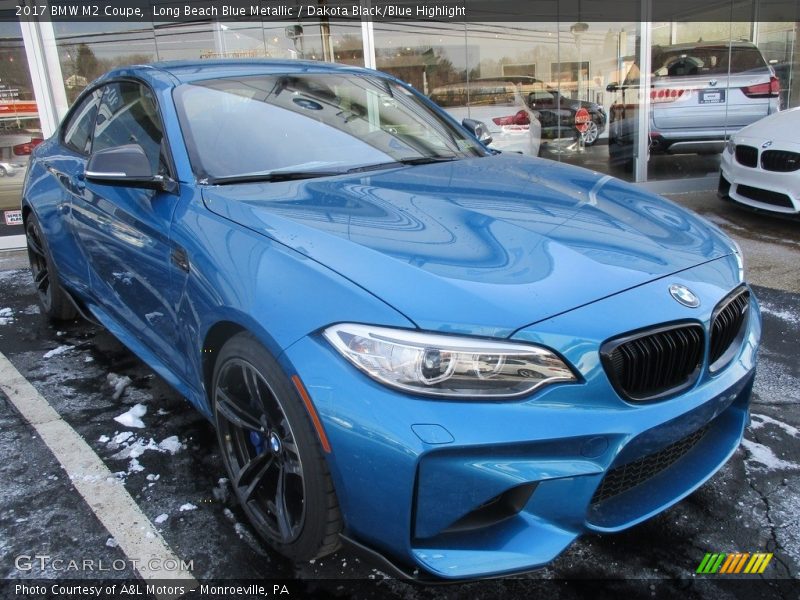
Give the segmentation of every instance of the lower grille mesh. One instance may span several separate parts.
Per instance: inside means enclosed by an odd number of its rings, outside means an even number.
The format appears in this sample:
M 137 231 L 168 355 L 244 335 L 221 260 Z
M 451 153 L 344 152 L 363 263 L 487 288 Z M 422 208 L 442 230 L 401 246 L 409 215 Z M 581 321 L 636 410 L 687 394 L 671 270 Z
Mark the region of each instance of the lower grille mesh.
M 644 482 L 669 467 L 686 454 L 702 439 L 709 429 L 709 424 L 695 432 L 657 452 L 623 465 L 610 469 L 593 495 L 591 503 L 596 504 L 620 494 Z

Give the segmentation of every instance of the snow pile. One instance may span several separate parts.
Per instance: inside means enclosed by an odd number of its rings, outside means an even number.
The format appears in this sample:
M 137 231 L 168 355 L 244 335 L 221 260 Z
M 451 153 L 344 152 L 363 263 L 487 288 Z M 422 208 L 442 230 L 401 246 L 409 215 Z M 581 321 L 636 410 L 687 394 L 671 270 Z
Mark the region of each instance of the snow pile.
M 158 444 L 158 448 L 163 452 L 167 452 L 172 455 L 183 449 L 184 445 L 180 441 L 177 436 L 173 435 L 163 440 Z
M 160 451 L 159 447 L 152 437 L 147 441 L 143 438 L 136 438 L 113 456 L 110 458 L 117 459 L 136 459 L 149 450 L 154 451 Z
M 109 373 L 107 376 L 107 384 L 114 390 L 112 397 L 115 400 L 119 400 L 125 390 L 131 383 L 131 379 L 127 376 L 120 376 L 114 373 Z M 143 428 L 143 425 L 139 426 Z
M 2 308 L 0 311 L 0 325 L 6 325 L 12 323 L 14 320 L 13 316 L 13 312 L 11 308 Z
M 180 505 L 179 511 L 182 512 L 190 511 L 198 509 L 197 508 L 197 506 L 191 503 L 186 503 L 181 506 Z
M 69 345 L 62 345 L 58 347 L 49 351 L 43 355 L 43 359 L 49 359 L 53 357 L 67 352 L 73 349 L 73 346 Z
M 155 518 L 154 521 L 157 524 L 161 524 L 165 522 L 168 518 L 168 516 L 166 513 L 162 513 Z
M 137 428 L 144 428 L 145 426 L 141 418 L 147 413 L 147 407 L 142 404 L 136 404 L 124 413 L 114 418 L 115 421 L 126 427 Z M 115 395 L 115 399 L 119 398 Z

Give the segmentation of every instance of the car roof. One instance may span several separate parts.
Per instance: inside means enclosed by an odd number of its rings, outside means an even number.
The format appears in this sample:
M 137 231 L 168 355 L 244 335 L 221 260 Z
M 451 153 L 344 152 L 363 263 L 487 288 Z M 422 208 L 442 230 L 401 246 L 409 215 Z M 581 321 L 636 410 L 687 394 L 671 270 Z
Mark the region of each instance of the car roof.
M 265 59 L 216 59 L 211 60 L 173 61 L 123 67 L 109 72 L 103 79 L 121 76 L 137 75 L 146 78 L 156 77 L 158 73 L 168 74 L 179 83 L 183 83 L 218 78 L 264 74 L 313 72 L 320 73 L 350 73 L 373 74 L 377 72 L 364 68 L 318 61 Z

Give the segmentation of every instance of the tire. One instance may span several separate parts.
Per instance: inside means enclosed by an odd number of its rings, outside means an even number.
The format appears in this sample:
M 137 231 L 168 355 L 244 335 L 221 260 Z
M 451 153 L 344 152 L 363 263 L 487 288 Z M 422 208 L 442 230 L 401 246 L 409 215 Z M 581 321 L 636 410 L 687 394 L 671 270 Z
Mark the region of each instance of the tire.
M 4 177 L 7 176 L 8 173 L 5 167 L 0 166 L 0 177 Z
M 235 494 L 252 525 L 266 542 L 278 552 L 295 561 L 306 561 L 333 553 L 339 546 L 342 521 L 331 477 L 317 436 L 297 391 L 269 352 L 250 333 L 239 333 L 223 345 L 215 364 L 212 388 L 214 411 L 219 445 Z
M 76 319 L 78 312 L 61 285 L 58 272 L 36 216 L 31 211 L 26 220 L 25 227 L 28 255 L 32 274 L 39 302 L 43 310 L 43 314 L 51 321 L 62 321 Z

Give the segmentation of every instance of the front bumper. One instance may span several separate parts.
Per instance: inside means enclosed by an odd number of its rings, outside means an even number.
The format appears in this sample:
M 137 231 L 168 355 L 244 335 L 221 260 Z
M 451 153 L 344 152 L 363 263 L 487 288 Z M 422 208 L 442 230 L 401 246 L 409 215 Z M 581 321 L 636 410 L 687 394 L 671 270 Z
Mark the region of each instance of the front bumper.
M 608 337 L 647 325 L 687 318 L 687 310 L 663 293 L 670 282 L 684 283 L 700 294 L 704 304 L 689 314 L 707 329 L 713 308 L 736 284 L 728 259 L 721 259 L 556 317 L 519 332 L 514 338 L 554 346 L 583 374 L 582 383 L 552 386 L 522 401 L 462 402 L 419 398 L 396 393 L 370 380 L 345 362 L 325 341 L 312 336 L 293 344 L 282 357 L 284 368 L 299 372 L 320 413 L 333 451 L 328 457 L 346 527 L 346 534 L 412 571 L 416 568 L 440 578 L 473 578 L 520 572 L 548 564 L 582 533 L 620 531 L 659 513 L 692 492 L 718 470 L 738 447 L 747 418 L 760 332 L 758 308 L 754 301 L 740 353 L 729 366 L 713 375 L 706 370 L 691 390 L 665 401 L 636 405 L 620 400 L 601 368 L 597 348 Z M 663 462 L 647 480 L 599 501 L 593 497 L 609 471 L 675 447 L 706 426 L 707 431 L 671 463 Z M 614 324 L 595 316 L 615 314 Z
M 766 171 L 759 166 L 754 168 L 746 167 L 738 164 L 732 154 L 725 151 L 722 156 L 720 173 L 721 177 L 720 195 L 742 205 L 755 209 L 789 215 L 800 215 L 800 173 L 796 171 L 784 172 Z

